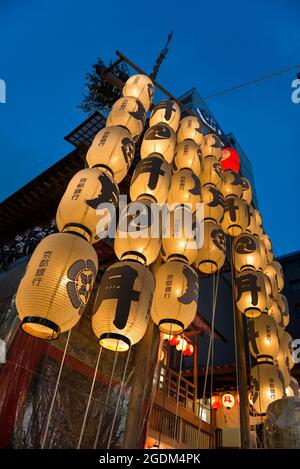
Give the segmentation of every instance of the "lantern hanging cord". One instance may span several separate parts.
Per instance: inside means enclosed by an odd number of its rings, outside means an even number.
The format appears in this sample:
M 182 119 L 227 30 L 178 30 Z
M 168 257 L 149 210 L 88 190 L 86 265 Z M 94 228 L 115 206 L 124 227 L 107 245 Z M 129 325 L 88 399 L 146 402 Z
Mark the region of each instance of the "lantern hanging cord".
M 125 382 L 127 370 L 129 362 L 131 351 L 131 347 L 130 345 L 128 352 L 126 361 L 123 374 L 121 383 L 117 402 L 111 427 L 107 447 L 107 449 L 110 449 L 111 442 L 114 428 L 117 416 L 119 409 L 121 397 L 122 395 Z
M 211 406 L 212 404 L 213 384 L 213 376 L 214 356 L 214 332 L 213 334 L 211 352 L 211 362 L 210 391 L 210 435 L 212 432 L 212 410 L 213 410 Z M 212 289 L 213 299 L 213 304 L 215 304 L 217 300 L 216 297 L 217 293 L 217 289 L 215 276 L 213 276 L 213 285 Z M 218 269 L 217 276 L 217 283 L 219 280 L 219 271 Z M 210 445 L 208 446 L 211 446 L 211 438 L 210 441 Z
M 181 379 L 182 370 L 183 354 L 183 348 L 182 346 L 180 357 L 180 364 L 178 381 L 177 388 L 176 405 L 175 420 L 173 438 L 173 446 L 175 449 L 175 445 L 177 430 L 178 419 L 179 405 L 180 389 Z
M 118 349 L 119 339 L 116 344 L 115 355 L 112 369 L 111 371 L 109 385 L 107 390 L 104 404 L 99 421 L 99 422 L 96 435 L 94 442 L 93 449 L 96 449 L 99 437 L 103 419 L 106 408 L 108 403 L 110 391 L 111 390 L 112 382 L 116 366 L 118 356 L 119 352 L 117 351 Z
M 99 365 L 102 352 L 103 348 L 104 347 L 100 346 L 98 355 L 97 359 L 94 373 L 91 387 L 87 404 L 84 417 L 80 435 L 77 447 L 77 449 L 80 449 L 81 444 L 85 428 L 87 418 L 90 407 L 93 392 L 97 374 L 98 372 Z
M 56 384 L 51 403 L 48 415 L 45 429 L 44 434 L 42 440 L 41 449 L 44 449 L 46 440 L 48 435 L 49 426 L 53 411 L 54 405 L 56 398 L 60 381 L 63 367 L 64 365 L 66 354 L 70 339 L 71 333 L 71 328 L 68 332 L 67 338 L 61 362 L 57 379 Z
M 217 280 L 215 286 L 215 292 L 213 288 L 212 314 L 211 333 L 209 341 L 208 354 L 207 358 L 204 385 L 203 389 L 202 402 L 200 406 L 200 410 L 199 415 L 200 421 L 198 429 L 198 433 L 197 446 L 199 449 L 201 432 L 202 422 L 202 418 L 203 405 L 205 398 L 206 390 L 208 375 L 210 359 L 213 339 L 214 337 L 214 332 L 215 318 L 216 308 L 217 296 L 219 281 L 219 270 L 217 273 Z M 215 274 L 214 272 L 213 277 Z
M 151 396 L 145 412 L 144 418 L 141 426 L 139 434 L 138 441 L 140 441 L 144 427 L 146 424 L 151 414 L 157 389 L 157 383 L 159 383 L 159 379 L 161 368 L 161 363 L 160 358 L 163 345 L 163 336 L 160 332 L 160 338 L 158 348 L 158 353 L 153 376 L 154 376 L 153 380 L 153 384 L 151 392 Z
M 165 375 L 163 383 L 164 383 L 164 392 L 163 397 L 162 410 L 160 415 L 159 428 L 158 448 L 160 448 L 162 434 L 163 426 L 163 418 L 165 407 L 165 403 L 168 385 L 167 387 L 167 381 L 169 378 L 169 376 L 167 376 L 167 370 L 165 367 Z M 170 327 L 169 337 L 170 336 L 172 335 L 172 329 L 173 325 L 171 322 Z M 159 377 L 158 385 L 159 387 L 160 381 L 161 374 Z M 163 369 L 162 366 L 161 369 Z

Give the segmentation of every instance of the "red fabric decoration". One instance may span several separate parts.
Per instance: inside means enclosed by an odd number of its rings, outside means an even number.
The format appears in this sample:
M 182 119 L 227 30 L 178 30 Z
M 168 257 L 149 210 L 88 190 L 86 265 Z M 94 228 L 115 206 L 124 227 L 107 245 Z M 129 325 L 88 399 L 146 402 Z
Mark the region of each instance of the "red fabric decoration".
M 229 147 L 225 147 L 223 150 L 223 154 L 221 162 L 222 167 L 223 171 L 228 170 L 226 169 L 231 169 L 236 172 L 240 172 L 240 160 L 239 156 L 237 152 L 234 148 Z

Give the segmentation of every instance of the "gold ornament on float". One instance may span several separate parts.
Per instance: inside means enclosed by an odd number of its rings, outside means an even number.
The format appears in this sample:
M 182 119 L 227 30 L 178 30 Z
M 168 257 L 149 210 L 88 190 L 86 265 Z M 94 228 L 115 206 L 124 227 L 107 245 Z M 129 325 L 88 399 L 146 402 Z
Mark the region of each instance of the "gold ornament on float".
M 132 202 L 125 207 L 120 216 L 115 238 L 114 245 L 115 253 L 120 260 L 137 260 L 142 263 L 148 265 L 152 263 L 157 257 L 159 253 L 161 245 L 161 231 L 159 219 L 159 213 L 158 206 L 146 200 L 141 200 L 136 202 Z
M 151 313 L 152 319 L 162 332 L 175 335 L 181 334 L 186 327 L 194 320 L 197 310 L 199 285 L 197 273 L 187 264 L 179 261 L 172 261 L 164 264 L 159 268 L 155 275 L 156 285 L 153 298 Z
M 173 210 L 163 215 L 162 230 L 162 239 L 161 254 L 164 261 L 168 261 L 172 259 L 179 259 L 191 264 L 195 261 L 198 252 L 199 234 L 200 234 L 198 225 L 191 209 L 185 206 L 178 206 Z
M 202 188 L 202 198 L 204 206 L 204 219 L 213 221 L 219 223 L 224 215 L 224 200 L 223 196 L 220 191 L 213 186 L 207 185 Z
M 181 119 L 179 128 L 177 132 L 177 142 L 178 144 L 186 140 L 193 140 L 196 144 L 200 145 L 202 142 L 205 130 L 200 121 L 197 117 L 193 116 L 187 116 Z
M 16 298 L 16 306 L 23 330 L 30 335 L 43 339 L 56 339 L 60 333 L 67 331 L 76 325 L 80 318 L 88 301 L 98 269 L 98 260 L 96 252 L 90 244 L 79 236 L 67 233 L 57 233 L 45 237 L 36 248 L 27 266 L 25 274 L 20 283 Z
M 132 201 L 139 200 L 140 198 L 149 199 L 160 204 L 162 204 L 166 202 L 168 196 L 172 172 L 170 165 L 158 154 L 153 154 L 140 161 L 136 166 L 131 180 L 130 191 L 130 196 Z
M 56 218 L 57 227 L 60 232 L 76 232 L 84 236 L 90 242 L 94 243 L 107 236 L 109 227 L 115 215 L 115 209 L 117 208 L 119 200 L 119 190 L 117 185 L 110 175 L 96 168 L 88 168 L 80 171 L 74 175 L 67 187 L 58 207 Z
M 154 279 L 149 269 L 136 262 L 122 261 L 111 265 L 102 276 L 95 304 L 92 322 L 93 330 L 99 341 L 100 345 L 107 349 L 115 351 L 124 351 L 141 340 L 145 334 L 150 315 L 151 302 L 154 289 Z
M 222 219 L 220 223 L 222 228 L 225 233 L 233 237 L 238 236 L 245 232 L 249 223 L 249 214 L 248 207 L 245 201 L 238 197 L 234 196 L 229 196 L 225 198 L 224 209 L 224 214 Z
M 167 201 L 169 205 L 175 207 L 178 203 L 178 205 L 185 204 L 190 204 L 191 211 L 195 212 L 197 208 L 197 204 L 201 203 L 201 183 L 199 179 L 193 172 L 191 169 L 182 169 L 172 175 L 171 182 L 168 199 Z
M 155 105 L 151 113 L 149 121 L 149 126 L 151 127 L 156 124 L 163 123 L 167 124 L 176 132 L 177 132 L 180 120 L 180 109 L 178 105 L 175 101 L 169 100 L 164 100 Z
M 198 253 L 195 264 L 198 268 L 200 272 L 207 274 L 211 274 L 215 272 L 221 268 L 224 264 L 226 257 L 226 239 L 224 234 L 220 227 L 214 221 L 208 220 L 204 220 L 204 230 L 203 245 L 199 248 Z
M 126 128 L 129 132 L 134 140 L 137 140 L 141 133 L 144 127 L 146 120 L 146 115 L 145 110 L 142 104 L 139 100 L 134 97 L 122 97 L 114 103 L 110 112 L 107 119 L 106 126 L 120 126 Z
M 243 200 L 245 200 L 248 205 L 250 205 L 252 201 L 252 188 L 250 183 L 248 179 L 244 177 L 242 177 L 243 192 L 242 196 Z
M 283 378 L 277 367 L 271 363 L 260 363 L 251 368 L 251 377 L 250 377 L 253 395 L 252 396 L 253 407 L 257 414 L 261 415 L 266 413 L 268 405 L 276 400 L 281 399 L 284 394 L 284 387 Z
M 274 358 L 276 358 L 278 354 L 279 346 L 278 334 L 277 329 L 277 325 L 274 319 L 267 314 L 268 313 L 263 312 L 259 317 L 250 319 L 247 320 L 247 331 L 249 343 L 249 349 L 252 356 L 257 359 L 258 362 L 263 361 L 269 361 L 273 363 Z
M 239 311 L 243 313 L 248 317 L 253 318 L 258 317 L 261 313 L 267 309 L 267 299 L 264 275 L 260 272 L 249 270 L 244 270 L 240 273 L 237 273 L 235 277 L 234 287 L 236 304 Z
M 222 167 L 218 160 L 212 156 L 204 159 L 202 163 L 202 169 L 200 178 L 203 186 L 208 184 L 214 186 L 219 190 L 223 189 L 222 188 L 223 180 L 223 172 Z
M 224 172 L 223 176 L 222 193 L 224 197 L 225 198 L 229 196 L 233 196 L 242 197 L 243 193 L 243 180 L 241 176 L 236 172 L 230 169 L 228 169 Z
M 241 271 L 247 269 L 264 270 L 266 263 L 266 256 L 263 256 L 261 248 L 260 240 L 256 236 L 245 233 L 235 238 L 233 242 L 234 260 L 234 265 L 237 271 Z
M 211 134 L 204 135 L 201 145 L 202 155 L 203 159 L 210 156 L 214 156 L 219 161 L 221 160 L 222 156 L 223 149 L 224 147 L 221 139 L 215 134 L 209 133 Z
M 135 146 L 134 142 L 128 130 L 118 126 L 114 126 L 112 127 L 105 127 L 97 133 L 87 153 L 86 158 L 89 167 L 100 167 L 98 168 L 109 172 L 114 178 L 117 183 L 121 182 L 126 175 L 132 162 L 134 156 Z
M 142 104 L 146 112 L 148 111 L 151 105 L 154 94 L 154 88 L 152 80 L 146 75 L 143 74 L 133 75 L 129 77 L 124 86 L 122 90 L 123 97 L 134 97 L 138 99 Z
M 202 164 L 202 159 L 200 146 L 195 143 L 194 141 L 190 140 L 185 140 L 176 146 L 175 149 L 173 164 L 173 169 L 175 172 L 181 169 L 189 168 L 199 177 L 201 176 Z
M 150 127 L 146 132 L 143 138 L 140 151 L 141 159 L 143 159 L 154 153 L 158 154 L 164 158 L 168 163 L 172 162 L 174 155 L 174 151 L 176 143 L 176 136 L 172 128 L 167 125 L 168 124 L 160 123 Z

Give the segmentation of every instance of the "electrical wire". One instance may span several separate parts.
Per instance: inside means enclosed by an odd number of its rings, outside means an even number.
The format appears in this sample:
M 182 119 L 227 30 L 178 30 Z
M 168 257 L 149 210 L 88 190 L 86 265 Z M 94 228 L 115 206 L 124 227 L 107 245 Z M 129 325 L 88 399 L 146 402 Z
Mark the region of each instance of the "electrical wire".
M 300 69 L 300 64 L 299 64 L 284 68 L 277 71 L 271 73 L 243 83 L 234 86 L 215 93 L 214 93 L 203 98 L 204 100 L 208 100 L 234 91 L 257 83 L 261 81 L 267 80 L 284 73 L 286 73 L 295 69 Z

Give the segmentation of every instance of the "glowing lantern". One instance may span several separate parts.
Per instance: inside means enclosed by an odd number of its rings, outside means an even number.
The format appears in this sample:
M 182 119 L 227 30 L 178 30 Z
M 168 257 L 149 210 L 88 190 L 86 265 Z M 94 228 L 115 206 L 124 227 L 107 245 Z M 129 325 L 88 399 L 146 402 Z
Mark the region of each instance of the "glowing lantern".
M 245 233 L 234 239 L 233 247 L 234 253 L 234 265 L 237 271 L 241 271 L 247 269 L 263 270 L 266 265 L 266 257 L 262 255 L 260 240 L 255 236 Z
M 274 299 L 277 299 L 279 294 L 278 291 L 277 276 L 277 272 L 273 264 L 271 263 L 265 267 L 264 272 L 268 277 L 271 285 L 272 295 Z
M 42 240 L 35 250 L 27 266 L 25 274 L 20 283 L 16 298 L 16 306 L 23 330 L 30 335 L 43 339 L 55 339 L 61 333 L 73 328 L 79 320 L 88 301 L 98 269 L 98 260 L 96 252 L 90 244 L 79 236 L 67 233 L 60 233 L 50 235 Z
M 250 183 L 249 180 L 244 177 L 242 177 L 243 192 L 242 197 L 247 203 L 249 205 L 251 204 L 252 198 L 252 188 Z
M 189 204 L 193 213 L 197 208 L 197 204 L 201 203 L 201 184 L 199 178 L 195 175 L 191 169 L 182 169 L 172 175 L 171 182 L 168 199 L 168 204 L 175 206 L 175 204 Z
M 225 198 L 229 196 L 233 196 L 242 197 L 243 193 L 243 180 L 241 176 L 237 173 L 231 170 L 225 170 L 224 173 L 223 178 L 222 193 L 224 197 Z
M 202 159 L 200 146 L 195 143 L 194 141 L 190 140 L 185 140 L 179 144 L 175 147 L 175 151 L 173 163 L 173 168 L 175 172 L 181 169 L 189 168 L 200 178 L 201 172 L 201 167 Z
M 176 349 L 177 351 L 181 351 L 185 350 L 186 346 L 187 348 L 187 343 L 186 339 L 182 338 L 181 338 L 178 345 L 177 344 Z
M 217 410 L 220 409 L 221 405 L 221 399 L 220 395 L 216 394 L 213 394 L 211 398 L 211 407 L 213 410 Z
M 148 265 L 152 263 L 158 256 L 161 244 L 160 235 L 160 229 L 158 220 L 159 212 L 155 213 L 156 206 L 148 201 L 144 200 L 137 202 L 132 202 L 126 206 L 121 213 L 118 226 L 115 237 L 114 245 L 115 253 L 120 260 L 136 260 Z
M 192 322 L 196 314 L 198 301 L 198 292 L 199 288 L 198 277 L 195 271 L 188 265 L 182 262 L 176 261 L 172 261 L 164 264 L 159 268 L 155 276 L 156 284 L 153 298 L 151 314 L 153 320 L 162 332 L 176 334 L 181 334 L 186 327 Z
M 196 144 L 200 145 L 203 139 L 203 133 L 204 129 L 201 124 L 199 119 L 194 116 L 187 116 L 181 119 L 179 128 L 177 134 L 177 142 L 178 144 L 188 139 L 193 140 Z
M 220 269 L 223 265 L 225 261 L 226 255 L 226 239 L 224 234 L 220 227 L 214 222 L 210 220 L 204 220 L 204 228 L 203 245 L 199 248 L 197 258 L 195 263 L 200 271 L 207 274 L 211 274 L 215 272 Z
M 225 200 L 224 210 L 224 214 L 221 222 L 221 226 L 224 232 L 232 236 L 238 236 L 242 234 L 246 229 L 249 223 L 249 216 L 248 207 L 245 201 L 235 196 L 228 196 Z
M 210 156 L 214 156 L 215 157 L 220 161 L 222 157 L 223 149 L 223 144 L 220 138 L 215 134 L 206 134 L 208 135 L 204 135 L 203 140 L 201 144 L 202 155 L 204 159 L 205 158 Z
M 113 105 L 106 122 L 107 127 L 112 126 L 118 126 L 125 127 L 130 133 L 133 139 L 137 140 L 142 131 L 145 124 L 146 119 L 146 115 L 145 110 L 142 104 L 139 100 L 134 97 L 122 97 L 116 101 Z
M 186 356 L 192 356 L 194 351 L 194 348 L 192 344 L 191 343 L 187 343 L 186 347 L 183 351 L 183 355 Z
M 172 338 L 169 340 L 169 344 L 172 346 L 177 346 L 180 342 L 180 337 L 179 335 L 175 335 L 170 337 Z
M 166 202 L 168 195 L 172 171 L 170 165 L 160 156 L 156 154 L 152 154 L 139 162 L 136 166 L 131 180 L 130 191 L 130 196 L 132 201 L 138 200 L 141 198 L 148 198 L 153 201 L 162 204 Z
M 174 151 L 176 143 L 176 136 L 172 128 L 167 125 L 168 124 L 160 123 L 155 125 L 154 125 L 147 130 L 143 138 L 140 153 L 142 159 L 147 157 L 153 153 L 157 153 L 165 159 L 168 163 L 172 162 L 174 155 Z
M 225 147 L 222 152 L 221 164 L 224 172 L 228 169 L 230 169 L 236 172 L 240 172 L 240 161 L 239 156 L 237 152 L 234 148 L 230 147 Z
M 99 340 L 100 345 L 110 350 L 119 351 L 126 351 L 131 346 L 140 341 L 145 334 L 150 315 L 151 301 L 154 289 L 154 279 L 150 271 L 145 267 L 136 262 L 125 261 L 123 262 L 118 262 L 110 266 L 103 275 L 100 284 L 95 304 L 94 313 L 92 320 L 93 331 Z
M 224 200 L 223 196 L 220 191 L 219 191 L 213 186 L 207 185 L 202 188 L 202 198 L 204 205 L 204 216 L 205 220 L 210 220 L 219 223 L 224 215 Z
M 292 344 L 293 340 L 291 336 L 288 332 L 284 331 L 284 332 L 280 340 L 280 346 L 282 349 L 285 355 L 288 359 L 288 367 L 290 371 L 294 366 L 295 362 L 293 355 L 293 351 Z
M 282 312 L 281 307 L 277 301 L 273 301 L 270 308 L 268 309 L 268 313 L 276 322 L 278 329 L 278 333 L 279 339 L 281 338 L 284 331 L 284 325 Z
M 259 226 L 263 225 L 262 224 L 262 220 L 260 212 L 256 209 L 254 209 L 254 215 L 256 220 L 256 224 Z
M 289 368 L 290 363 L 282 348 L 280 346 L 278 354 L 275 360 L 274 361 L 279 370 L 282 375 L 284 384 L 284 387 L 287 387 L 289 385 L 291 376 L 290 375 L 290 366 Z
M 109 171 L 118 184 L 126 175 L 133 160 L 135 148 L 134 142 L 128 130 L 117 126 L 112 127 L 105 127 L 97 133 L 87 153 L 86 158 L 89 167 L 98 167 L 106 171 Z
M 277 326 L 275 320 L 266 313 L 262 313 L 259 317 L 252 319 L 248 319 L 247 323 L 247 327 L 249 343 L 249 348 L 251 355 L 257 359 L 257 361 L 263 361 L 261 360 L 270 361 L 273 363 L 273 359 L 277 357 L 279 348 L 279 343 L 278 339 Z
M 267 250 L 272 251 L 272 244 L 270 239 L 268 235 L 264 234 L 261 237 Z
M 279 292 L 283 290 L 284 286 L 284 277 L 282 268 L 281 264 L 277 261 L 272 261 L 272 264 L 275 269 L 276 273 L 276 278 L 278 289 Z
M 109 174 L 99 170 L 98 168 L 88 168 L 80 171 L 73 176 L 59 204 L 56 217 L 57 226 L 59 231 L 68 232 L 76 232 L 82 235 L 89 241 L 93 243 L 102 238 L 107 236 L 107 231 L 115 214 L 115 210 L 118 205 L 119 197 L 119 190 L 117 185 Z
M 256 219 L 254 211 L 255 209 L 250 205 L 248 205 L 249 219 L 249 224 L 246 230 L 244 231 L 251 233 L 249 234 L 258 235 L 258 228 L 259 228 L 256 222 Z
M 235 399 L 233 395 L 229 393 L 226 393 L 222 395 L 222 402 L 223 406 L 227 409 L 232 409 L 235 403 Z
M 185 206 L 177 206 L 173 211 L 169 212 L 169 216 L 163 221 L 162 242 L 161 254 L 164 261 L 167 261 L 173 258 L 182 259 L 190 264 L 191 264 L 195 261 L 198 251 L 198 246 L 199 232 L 197 224 L 191 210 Z
M 251 270 L 245 270 L 242 272 L 235 275 L 235 298 L 238 309 L 248 317 L 253 318 L 258 317 L 267 307 L 267 297 L 264 277 L 262 273 Z
M 150 127 L 159 123 L 167 123 L 176 133 L 178 128 L 180 120 L 180 109 L 178 105 L 175 101 L 170 100 L 160 101 L 157 105 L 155 105 L 151 113 L 149 123 Z
M 221 165 L 215 157 L 208 157 L 203 160 L 202 165 L 202 170 L 200 178 L 203 186 L 207 184 L 214 185 L 219 191 L 222 187 L 223 179 L 223 171 Z
M 253 388 L 253 407 L 257 414 L 265 414 L 268 406 L 270 403 L 282 398 L 284 394 L 284 385 L 282 375 L 276 366 L 271 363 L 259 363 L 251 369 L 251 384 Z
M 294 397 L 299 398 L 299 384 L 297 380 L 293 377 L 291 377 L 289 385 L 285 388 L 285 392 L 287 397 Z
M 153 84 L 151 80 L 147 75 L 140 74 L 138 75 L 132 75 L 126 82 L 122 90 L 123 97 L 135 97 L 141 102 L 144 107 L 145 111 L 148 111 L 150 107 L 154 94 L 154 88 Z

